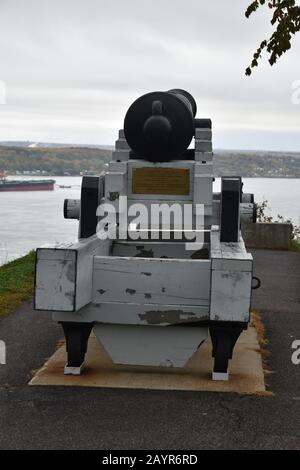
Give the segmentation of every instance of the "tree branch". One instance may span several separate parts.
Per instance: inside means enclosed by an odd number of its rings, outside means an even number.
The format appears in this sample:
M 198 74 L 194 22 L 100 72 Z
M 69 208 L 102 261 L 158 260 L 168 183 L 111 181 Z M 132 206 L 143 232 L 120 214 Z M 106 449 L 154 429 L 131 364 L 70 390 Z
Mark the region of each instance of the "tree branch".
M 270 21 L 273 26 L 275 26 L 275 30 L 269 39 L 262 41 L 262 42 L 253 55 L 252 61 L 245 71 L 246 75 L 251 75 L 253 68 L 258 66 L 258 62 L 261 58 L 262 50 L 266 50 L 269 55 L 268 61 L 272 67 L 281 56 L 291 48 L 291 40 L 293 36 L 300 31 L 300 6 L 296 4 L 295 0 L 268 0 L 255 0 L 250 4 L 244 15 L 248 18 L 262 6 L 266 6 L 271 10 L 272 16 Z

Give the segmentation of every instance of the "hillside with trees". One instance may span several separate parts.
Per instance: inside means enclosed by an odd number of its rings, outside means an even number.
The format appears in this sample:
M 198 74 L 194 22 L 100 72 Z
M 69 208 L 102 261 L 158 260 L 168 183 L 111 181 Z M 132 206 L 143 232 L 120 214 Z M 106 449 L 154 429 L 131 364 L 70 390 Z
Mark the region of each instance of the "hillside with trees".
M 100 173 L 103 169 L 103 164 L 110 160 L 111 151 L 107 149 L 97 148 L 66 147 L 58 148 L 42 148 L 8 147 L 2 146 L 0 149 L 0 169 L 5 171 L 8 174 L 14 174 L 28 172 L 33 173 L 40 172 L 44 174 L 58 176 L 67 174 L 72 175 L 77 175 L 87 171 L 96 173 Z
M 214 174 L 218 177 L 224 175 L 239 175 L 245 177 L 275 177 L 300 178 L 300 153 L 288 152 L 247 151 L 225 150 L 227 151 L 217 150 L 214 153 Z
M 59 147 L 55 148 L 41 147 L 34 148 L 7 146 L 0 146 L 0 169 L 11 175 L 16 174 L 38 174 L 58 176 L 63 175 L 79 175 L 86 172 L 98 174 L 103 170 L 103 165 L 110 160 L 112 152 L 110 149 L 89 147 Z M 224 175 L 240 175 L 244 177 L 289 177 L 300 178 L 300 153 L 267 152 L 257 151 L 217 150 L 214 153 L 214 173 L 216 177 Z

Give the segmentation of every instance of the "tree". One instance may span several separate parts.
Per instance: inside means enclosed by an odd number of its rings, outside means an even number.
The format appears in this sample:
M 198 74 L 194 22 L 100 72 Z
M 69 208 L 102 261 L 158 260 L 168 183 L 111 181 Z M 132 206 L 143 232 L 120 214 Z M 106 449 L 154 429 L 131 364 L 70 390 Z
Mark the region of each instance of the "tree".
M 245 13 L 246 17 L 248 18 L 262 6 L 268 6 L 272 13 L 271 24 L 276 28 L 269 39 L 263 40 L 255 52 L 251 63 L 245 72 L 247 76 L 251 75 L 253 68 L 258 66 L 258 61 L 261 57 L 262 52 L 266 50 L 269 55 L 269 62 L 272 67 L 281 56 L 291 48 L 291 40 L 293 36 L 300 31 L 300 6 L 296 4 L 296 0 L 255 0 L 250 4 Z

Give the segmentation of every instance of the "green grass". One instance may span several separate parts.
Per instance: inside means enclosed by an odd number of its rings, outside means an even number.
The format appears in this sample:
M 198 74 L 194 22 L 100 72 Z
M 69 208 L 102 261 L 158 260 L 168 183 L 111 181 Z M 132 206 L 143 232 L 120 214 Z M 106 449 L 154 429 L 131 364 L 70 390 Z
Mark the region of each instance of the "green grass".
M 35 256 L 35 252 L 31 251 L 28 255 L 17 259 L 5 265 L 0 267 L 0 316 L 7 314 L 13 311 L 25 300 L 29 298 L 33 295 L 34 287 Z
M 300 241 L 294 240 L 292 240 L 291 243 L 291 248 L 293 251 L 297 251 L 300 252 Z

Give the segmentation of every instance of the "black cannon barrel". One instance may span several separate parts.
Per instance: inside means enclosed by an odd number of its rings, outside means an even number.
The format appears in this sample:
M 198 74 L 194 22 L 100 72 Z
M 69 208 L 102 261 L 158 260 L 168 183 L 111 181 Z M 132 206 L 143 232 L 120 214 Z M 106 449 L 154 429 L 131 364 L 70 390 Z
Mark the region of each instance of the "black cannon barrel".
M 124 131 L 127 142 L 137 157 L 154 162 L 175 160 L 180 159 L 182 155 L 188 147 L 194 135 L 194 119 L 197 109 L 195 100 L 189 93 L 184 90 L 178 89 L 173 89 L 166 92 L 152 92 L 144 95 L 139 98 L 131 105 L 126 114 L 124 122 Z

